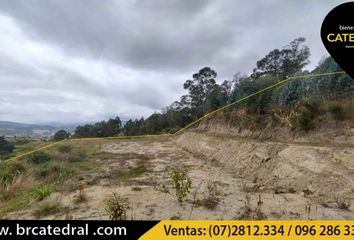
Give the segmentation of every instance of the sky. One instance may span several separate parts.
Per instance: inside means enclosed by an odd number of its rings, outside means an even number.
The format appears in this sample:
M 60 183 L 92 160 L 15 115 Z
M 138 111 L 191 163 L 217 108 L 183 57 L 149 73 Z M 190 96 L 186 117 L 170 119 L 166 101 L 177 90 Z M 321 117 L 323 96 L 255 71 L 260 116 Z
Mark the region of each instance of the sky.
M 242 0 L 123 0 L 0 0 L 0 120 L 30 123 L 54 123 L 69 124 L 100 121 L 117 116 L 124 120 L 131 118 L 147 117 L 172 103 L 187 92 L 183 89 L 183 83 L 202 67 L 208 66 L 217 71 L 219 83 L 239 72 L 250 74 L 257 61 L 276 48 L 281 48 L 297 37 L 305 37 L 311 50 L 310 64 L 306 68 L 312 70 L 322 57 L 328 55 L 320 39 L 320 29 L 323 19 L 330 10 L 344 1 L 330 0 L 254 0 L 250 1 Z

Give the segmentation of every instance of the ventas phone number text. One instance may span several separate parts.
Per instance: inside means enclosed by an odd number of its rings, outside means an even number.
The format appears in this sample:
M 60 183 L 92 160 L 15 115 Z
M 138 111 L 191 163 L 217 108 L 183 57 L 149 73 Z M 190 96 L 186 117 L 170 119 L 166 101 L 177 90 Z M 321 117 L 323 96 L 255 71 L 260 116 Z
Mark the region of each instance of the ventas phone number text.
M 207 229 L 208 233 L 210 237 L 223 236 L 231 237 L 242 236 L 354 236 L 354 225 L 305 225 L 269 225 L 265 224 L 255 225 L 233 225 L 221 224 L 219 225 L 210 225 Z

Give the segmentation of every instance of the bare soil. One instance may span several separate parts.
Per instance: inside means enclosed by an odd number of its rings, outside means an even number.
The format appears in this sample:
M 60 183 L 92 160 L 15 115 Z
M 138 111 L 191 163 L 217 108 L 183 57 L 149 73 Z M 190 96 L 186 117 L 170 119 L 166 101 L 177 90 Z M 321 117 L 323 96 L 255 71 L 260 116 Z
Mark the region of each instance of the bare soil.
M 188 132 L 176 138 L 123 140 L 106 141 L 98 145 L 97 161 L 103 161 L 103 166 L 87 173 L 77 184 L 83 184 L 86 201 L 79 203 L 75 203 L 79 191 L 53 193 L 49 198 L 34 204 L 24 210 L 8 213 L 4 218 L 17 219 L 33 219 L 35 210 L 43 203 L 59 203 L 70 210 L 46 216 L 42 219 L 64 219 L 65 215 L 70 215 L 75 219 L 108 219 L 109 217 L 105 209 L 105 201 L 114 191 L 128 198 L 129 204 L 126 218 L 135 220 L 148 219 L 354 219 L 354 147 L 350 145 L 344 146 L 321 146 L 297 143 L 269 142 L 203 132 Z M 162 192 L 160 188 L 164 185 L 169 187 L 171 183 L 164 169 L 172 164 L 188 166 L 193 183 L 192 191 L 183 203 L 179 203 L 174 195 Z M 209 209 L 202 204 L 209 194 L 206 188 L 208 182 L 213 182 L 216 187 L 216 195 L 217 203 L 215 209 Z M 144 170 L 136 173 L 128 172 L 138 168 Z

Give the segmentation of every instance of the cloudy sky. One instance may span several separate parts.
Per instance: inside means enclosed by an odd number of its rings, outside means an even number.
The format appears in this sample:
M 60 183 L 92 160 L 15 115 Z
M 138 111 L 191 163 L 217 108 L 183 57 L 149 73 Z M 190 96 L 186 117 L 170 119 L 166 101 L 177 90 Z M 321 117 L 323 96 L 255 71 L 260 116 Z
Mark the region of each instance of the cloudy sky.
M 312 69 L 323 55 L 327 54 L 321 42 L 319 31 L 323 18 L 333 7 L 345 1 L 327 0 L 251 0 L 130 0 L 0 0 L 0 120 L 34 123 L 44 123 L 53 122 L 68 123 L 89 122 L 106 119 L 117 115 L 124 119 L 146 116 L 168 105 L 185 93 L 182 84 L 195 72 L 205 66 L 210 66 L 218 72 L 218 81 L 231 78 L 237 72 L 250 73 L 255 66 L 256 61 L 275 48 L 280 48 L 297 37 L 304 36 L 311 51 L 311 63 L 308 68 Z

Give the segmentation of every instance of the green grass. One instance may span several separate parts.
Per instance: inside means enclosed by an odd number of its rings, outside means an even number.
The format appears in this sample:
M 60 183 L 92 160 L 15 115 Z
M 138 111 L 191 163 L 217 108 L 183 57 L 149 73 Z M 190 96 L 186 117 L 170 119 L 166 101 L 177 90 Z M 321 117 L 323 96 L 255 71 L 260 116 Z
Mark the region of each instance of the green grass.
M 49 215 L 54 214 L 61 212 L 63 212 L 67 209 L 61 205 L 62 204 L 58 202 L 54 202 L 52 203 L 45 203 L 41 205 L 35 210 L 34 215 L 37 219 L 38 218 L 44 217 Z
M 103 163 L 96 161 L 86 161 L 84 162 L 77 162 L 70 164 L 73 168 L 82 171 L 88 171 L 93 170 L 103 165 L 101 164 Z
M 50 195 L 54 190 L 52 186 L 46 185 L 41 185 L 33 188 L 30 193 L 31 197 L 35 200 L 40 201 L 50 196 Z
M 129 170 L 119 171 L 114 173 L 108 178 L 115 180 L 127 180 L 132 178 L 136 178 L 142 175 L 148 171 L 147 167 L 143 165 L 141 165 L 136 167 L 128 169 Z
M 1 202 L 0 207 L 0 217 L 1 217 L 8 212 L 20 210 L 24 208 L 30 204 L 32 199 L 31 198 L 28 190 L 23 190 L 25 191 L 17 192 L 15 196 L 7 201 L 3 202 Z

